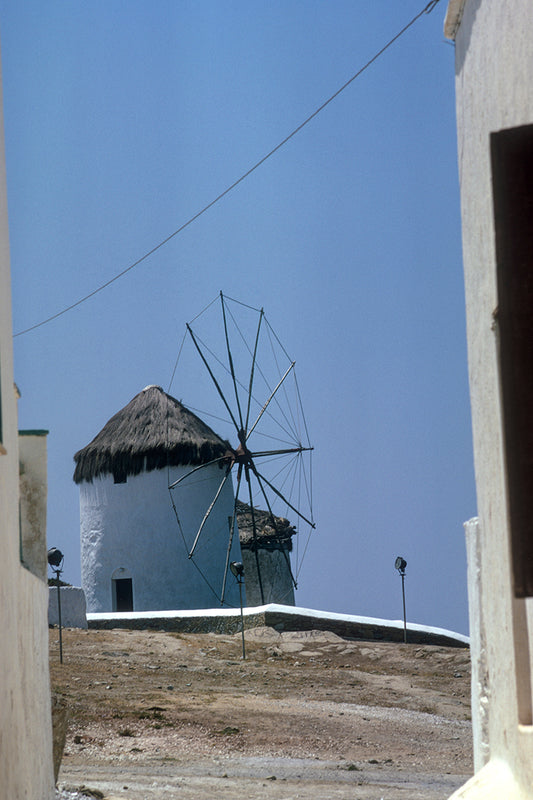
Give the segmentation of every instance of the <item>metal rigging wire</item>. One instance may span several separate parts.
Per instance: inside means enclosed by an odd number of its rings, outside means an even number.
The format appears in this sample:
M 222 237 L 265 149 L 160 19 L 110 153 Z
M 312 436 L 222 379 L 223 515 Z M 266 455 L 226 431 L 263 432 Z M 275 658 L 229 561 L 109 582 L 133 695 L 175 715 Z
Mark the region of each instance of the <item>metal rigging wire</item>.
M 77 307 L 99 293 L 132 270 L 151 256 L 184 230 L 221 200 L 277 152 L 305 127 L 359 77 L 405 33 L 425 14 L 429 14 L 440 0 L 432 0 L 347 81 L 299 125 L 272 149 L 216 197 L 174 231 L 139 258 L 107 281 L 75 302 L 49 317 L 14 334 L 14 338 L 28 333 L 49 323 Z

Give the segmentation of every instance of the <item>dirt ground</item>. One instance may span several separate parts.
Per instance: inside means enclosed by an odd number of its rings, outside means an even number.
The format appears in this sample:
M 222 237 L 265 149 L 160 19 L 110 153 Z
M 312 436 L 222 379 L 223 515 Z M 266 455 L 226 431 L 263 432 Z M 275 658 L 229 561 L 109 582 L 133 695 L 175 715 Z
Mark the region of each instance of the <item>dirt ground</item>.
M 59 664 L 58 630 L 50 631 L 52 687 L 66 697 L 70 710 L 70 724 L 59 781 L 61 788 L 88 787 L 94 795 L 132 800 L 256 798 L 320 800 L 444 800 L 472 774 L 469 650 L 465 649 L 346 640 L 326 631 L 279 633 L 269 627 L 246 631 L 246 657 L 243 661 L 241 635 L 189 634 L 122 630 L 100 631 L 64 630 L 63 635 L 64 665 Z

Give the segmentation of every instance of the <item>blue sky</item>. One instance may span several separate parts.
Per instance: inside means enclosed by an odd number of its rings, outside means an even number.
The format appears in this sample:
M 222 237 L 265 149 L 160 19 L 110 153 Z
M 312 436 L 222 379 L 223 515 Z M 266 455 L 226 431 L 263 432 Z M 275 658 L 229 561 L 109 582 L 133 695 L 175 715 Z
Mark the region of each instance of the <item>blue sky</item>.
M 65 578 L 79 583 L 79 514 L 72 455 L 91 440 L 107 420 L 148 383 L 167 387 L 186 324 L 220 292 L 264 310 L 297 365 L 298 378 L 314 453 L 314 514 L 317 525 L 300 572 L 297 605 L 395 619 L 401 616 L 401 584 L 393 562 L 399 554 L 407 559 L 407 610 L 409 620 L 467 632 L 466 561 L 462 523 L 476 513 L 468 392 L 454 101 L 454 47 L 442 37 L 446 3 L 442 0 L 296 136 L 222 200 L 130 273 L 76 309 L 14 340 L 20 428 L 49 428 L 48 542 L 65 551 Z M 0 0 L 0 9 L 14 325 L 16 333 L 63 309 L 125 269 L 214 199 L 310 115 L 425 6 L 424 1 L 184 2 L 28 0 L 15 4 Z M 185 374 L 171 392 L 185 399 L 189 388 Z

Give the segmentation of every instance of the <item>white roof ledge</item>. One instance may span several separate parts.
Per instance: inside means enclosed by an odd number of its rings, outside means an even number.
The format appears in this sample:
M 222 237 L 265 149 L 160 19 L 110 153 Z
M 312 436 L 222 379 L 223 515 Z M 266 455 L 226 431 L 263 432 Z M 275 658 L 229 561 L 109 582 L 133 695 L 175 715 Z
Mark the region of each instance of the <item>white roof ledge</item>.
M 466 0 L 449 0 L 448 7 L 444 24 L 444 35 L 451 40 L 455 40 L 458 29 L 460 25 L 464 10 Z

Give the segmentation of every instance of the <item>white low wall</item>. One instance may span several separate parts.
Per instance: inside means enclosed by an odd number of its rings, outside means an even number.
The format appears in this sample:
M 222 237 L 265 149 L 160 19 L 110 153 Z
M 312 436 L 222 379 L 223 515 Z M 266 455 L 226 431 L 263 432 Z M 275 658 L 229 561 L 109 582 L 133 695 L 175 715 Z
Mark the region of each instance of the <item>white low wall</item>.
M 14 568 L 11 573 L 4 571 L 4 563 L 0 568 L 2 583 L 2 614 L 0 618 L 1 641 L 0 654 L 0 798 L 8 800 L 52 800 L 55 796 L 52 751 L 52 728 L 48 655 L 48 629 L 46 623 L 46 585 L 22 566 L 12 562 Z
M 244 625 L 245 629 L 262 626 L 272 627 L 279 631 L 314 630 L 327 630 L 345 638 L 394 642 L 403 642 L 404 621 L 394 621 L 322 611 L 300 607 L 273 604 L 243 609 Z M 150 629 L 196 633 L 235 633 L 241 629 L 240 609 L 215 609 L 179 610 L 144 612 L 87 613 L 89 627 L 97 629 L 125 628 L 141 630 Z M 430 644 L 440 646 L 469 647 L 469 638 L 461 634 L 439 628 L 411 623 L 407 623 L 408 644 Z
M 86 605 L 85 594 L 82 588 L 76 587 L 60 587 L 60 594 L 62 626 L 66 627 L 87 629 Z M 48 615 L 49 625 L 59 625 L 58 606 L 58 590 L 56 586 L 51 586 L 49 589 L 49 598 Z

